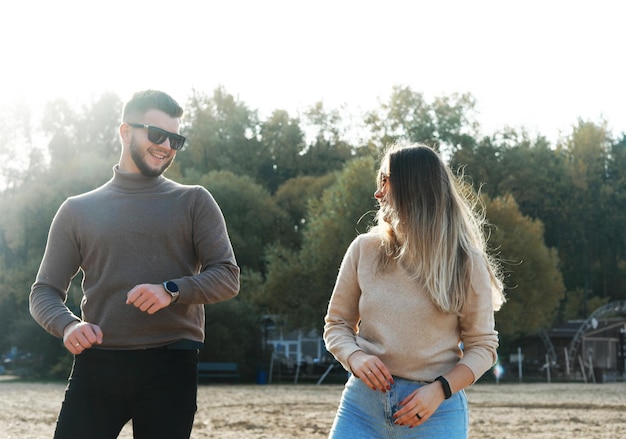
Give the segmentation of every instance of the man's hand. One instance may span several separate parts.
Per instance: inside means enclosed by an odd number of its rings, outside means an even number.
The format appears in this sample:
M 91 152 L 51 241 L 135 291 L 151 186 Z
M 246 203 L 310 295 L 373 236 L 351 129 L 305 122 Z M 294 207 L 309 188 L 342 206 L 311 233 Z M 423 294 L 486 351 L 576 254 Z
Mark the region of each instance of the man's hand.
M 126 304 L 131 304 L 143 312 L 147 312 L 149 314 L 154 314 L 159 310 L 169 306 L 172 301 L 172 296 L 166 292 L 162 284 L 142 284 L 136 286 L 128 292 Z
M 86 322 L 73 322 L 66 326 L 64 330 L 63 342 L 68 351 L 75 355 L 82 353 L 86 349 L 90 348 L 96 344 L 101 344 L 103 339 L 103 333 L 100 327 L 97 325 Z

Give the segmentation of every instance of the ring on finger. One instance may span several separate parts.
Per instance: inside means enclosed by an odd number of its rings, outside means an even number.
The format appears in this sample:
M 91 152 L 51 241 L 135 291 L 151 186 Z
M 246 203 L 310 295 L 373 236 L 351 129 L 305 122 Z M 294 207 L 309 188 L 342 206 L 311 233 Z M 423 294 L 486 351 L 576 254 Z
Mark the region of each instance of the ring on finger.
M 80 345 L 80 343 L 76 343 L 75 346 L 75 347 L 79 347 Z
M 369 371 L 365 374 L 369 375 L 372 374 L 372 371 Z
M 418 420 L 422 420 L 422 417 L 418 414 L 420 413 L 416 413 L 416 416 Z

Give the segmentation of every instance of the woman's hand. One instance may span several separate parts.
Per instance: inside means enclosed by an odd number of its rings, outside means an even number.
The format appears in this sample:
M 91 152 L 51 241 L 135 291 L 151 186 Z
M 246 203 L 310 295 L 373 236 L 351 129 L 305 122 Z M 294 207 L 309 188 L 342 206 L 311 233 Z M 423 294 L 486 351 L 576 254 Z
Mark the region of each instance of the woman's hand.
M 377 356 L 367 354 L 362 351 L 357 351 L 349 356 L 348 363 L 353 374 L 361 380 L 372 389 L 382 391 L 383 393 L 390 389 L 390 385 L 393 384 L 393 378 L 386 366 Z
M 445 399 L 445 394 L 442 385 L 438 380 L 423 386 L 413 392 L 405 398 L 398 404 L 402 407 L 394 414 L 395 424 L 414 427 L 423 423 L 436 411 Z M 475 380 L 473 373 L 468 367 L 462 364 L 457 364 L 452 371 L 446 373 L 445 377 L 449 383 L 452 393 L 455 393 L 463 389 L 472 384 Z
M 443 391 L 439 382 L 435 382 L 423 386 L 413 392 L 398 404 L 402 407 L 394 414 L 395 424 L 414 427 L 424 422 L 436 411 L 439 406 L 445 399 Z

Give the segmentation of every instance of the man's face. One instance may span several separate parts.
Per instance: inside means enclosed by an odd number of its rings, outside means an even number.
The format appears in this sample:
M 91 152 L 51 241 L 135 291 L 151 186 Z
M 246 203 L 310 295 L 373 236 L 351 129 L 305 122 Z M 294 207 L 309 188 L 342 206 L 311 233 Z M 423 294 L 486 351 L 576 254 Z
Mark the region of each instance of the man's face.
M 148 130 L 145 128 L 137 128 L 129 127 L 130 131 L 130 141 L 128 147 L 128 151 L 124 153 L 121 165 L 122 169 L 127 172 L 140 173 L 145 176 L 150 177 L 155 177 L 160 175 L 170 166 L 174 159 L 176 154 L 176 150 L 171 149 L 169 139 L 167 139 L 161 144 L 156 144 L 150 141 L 148 137 Z M 180 123 L 178 118 L 173 118 L 159 110 L 150 110 L 143 115 L 142 120 L 132 121 L 130 122 L 154 126 L 173 133 L 178 133 Z

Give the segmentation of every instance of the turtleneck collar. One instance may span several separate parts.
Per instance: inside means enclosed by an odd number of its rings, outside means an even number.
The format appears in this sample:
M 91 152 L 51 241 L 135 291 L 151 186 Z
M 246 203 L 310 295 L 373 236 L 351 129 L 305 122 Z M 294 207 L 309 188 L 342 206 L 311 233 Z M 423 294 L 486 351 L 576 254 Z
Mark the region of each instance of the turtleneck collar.
M 119 164 L 116 164 L 113 168 L 114 175 L 111 181 L 112 185 L 120 189 L 134 191 L 138 191 L 152 188 L 164 181 L 164 177 L 160 175 L 156 177 L 148 177 L 141 174 L 131 173 L 125 172 L 120 169 Z

